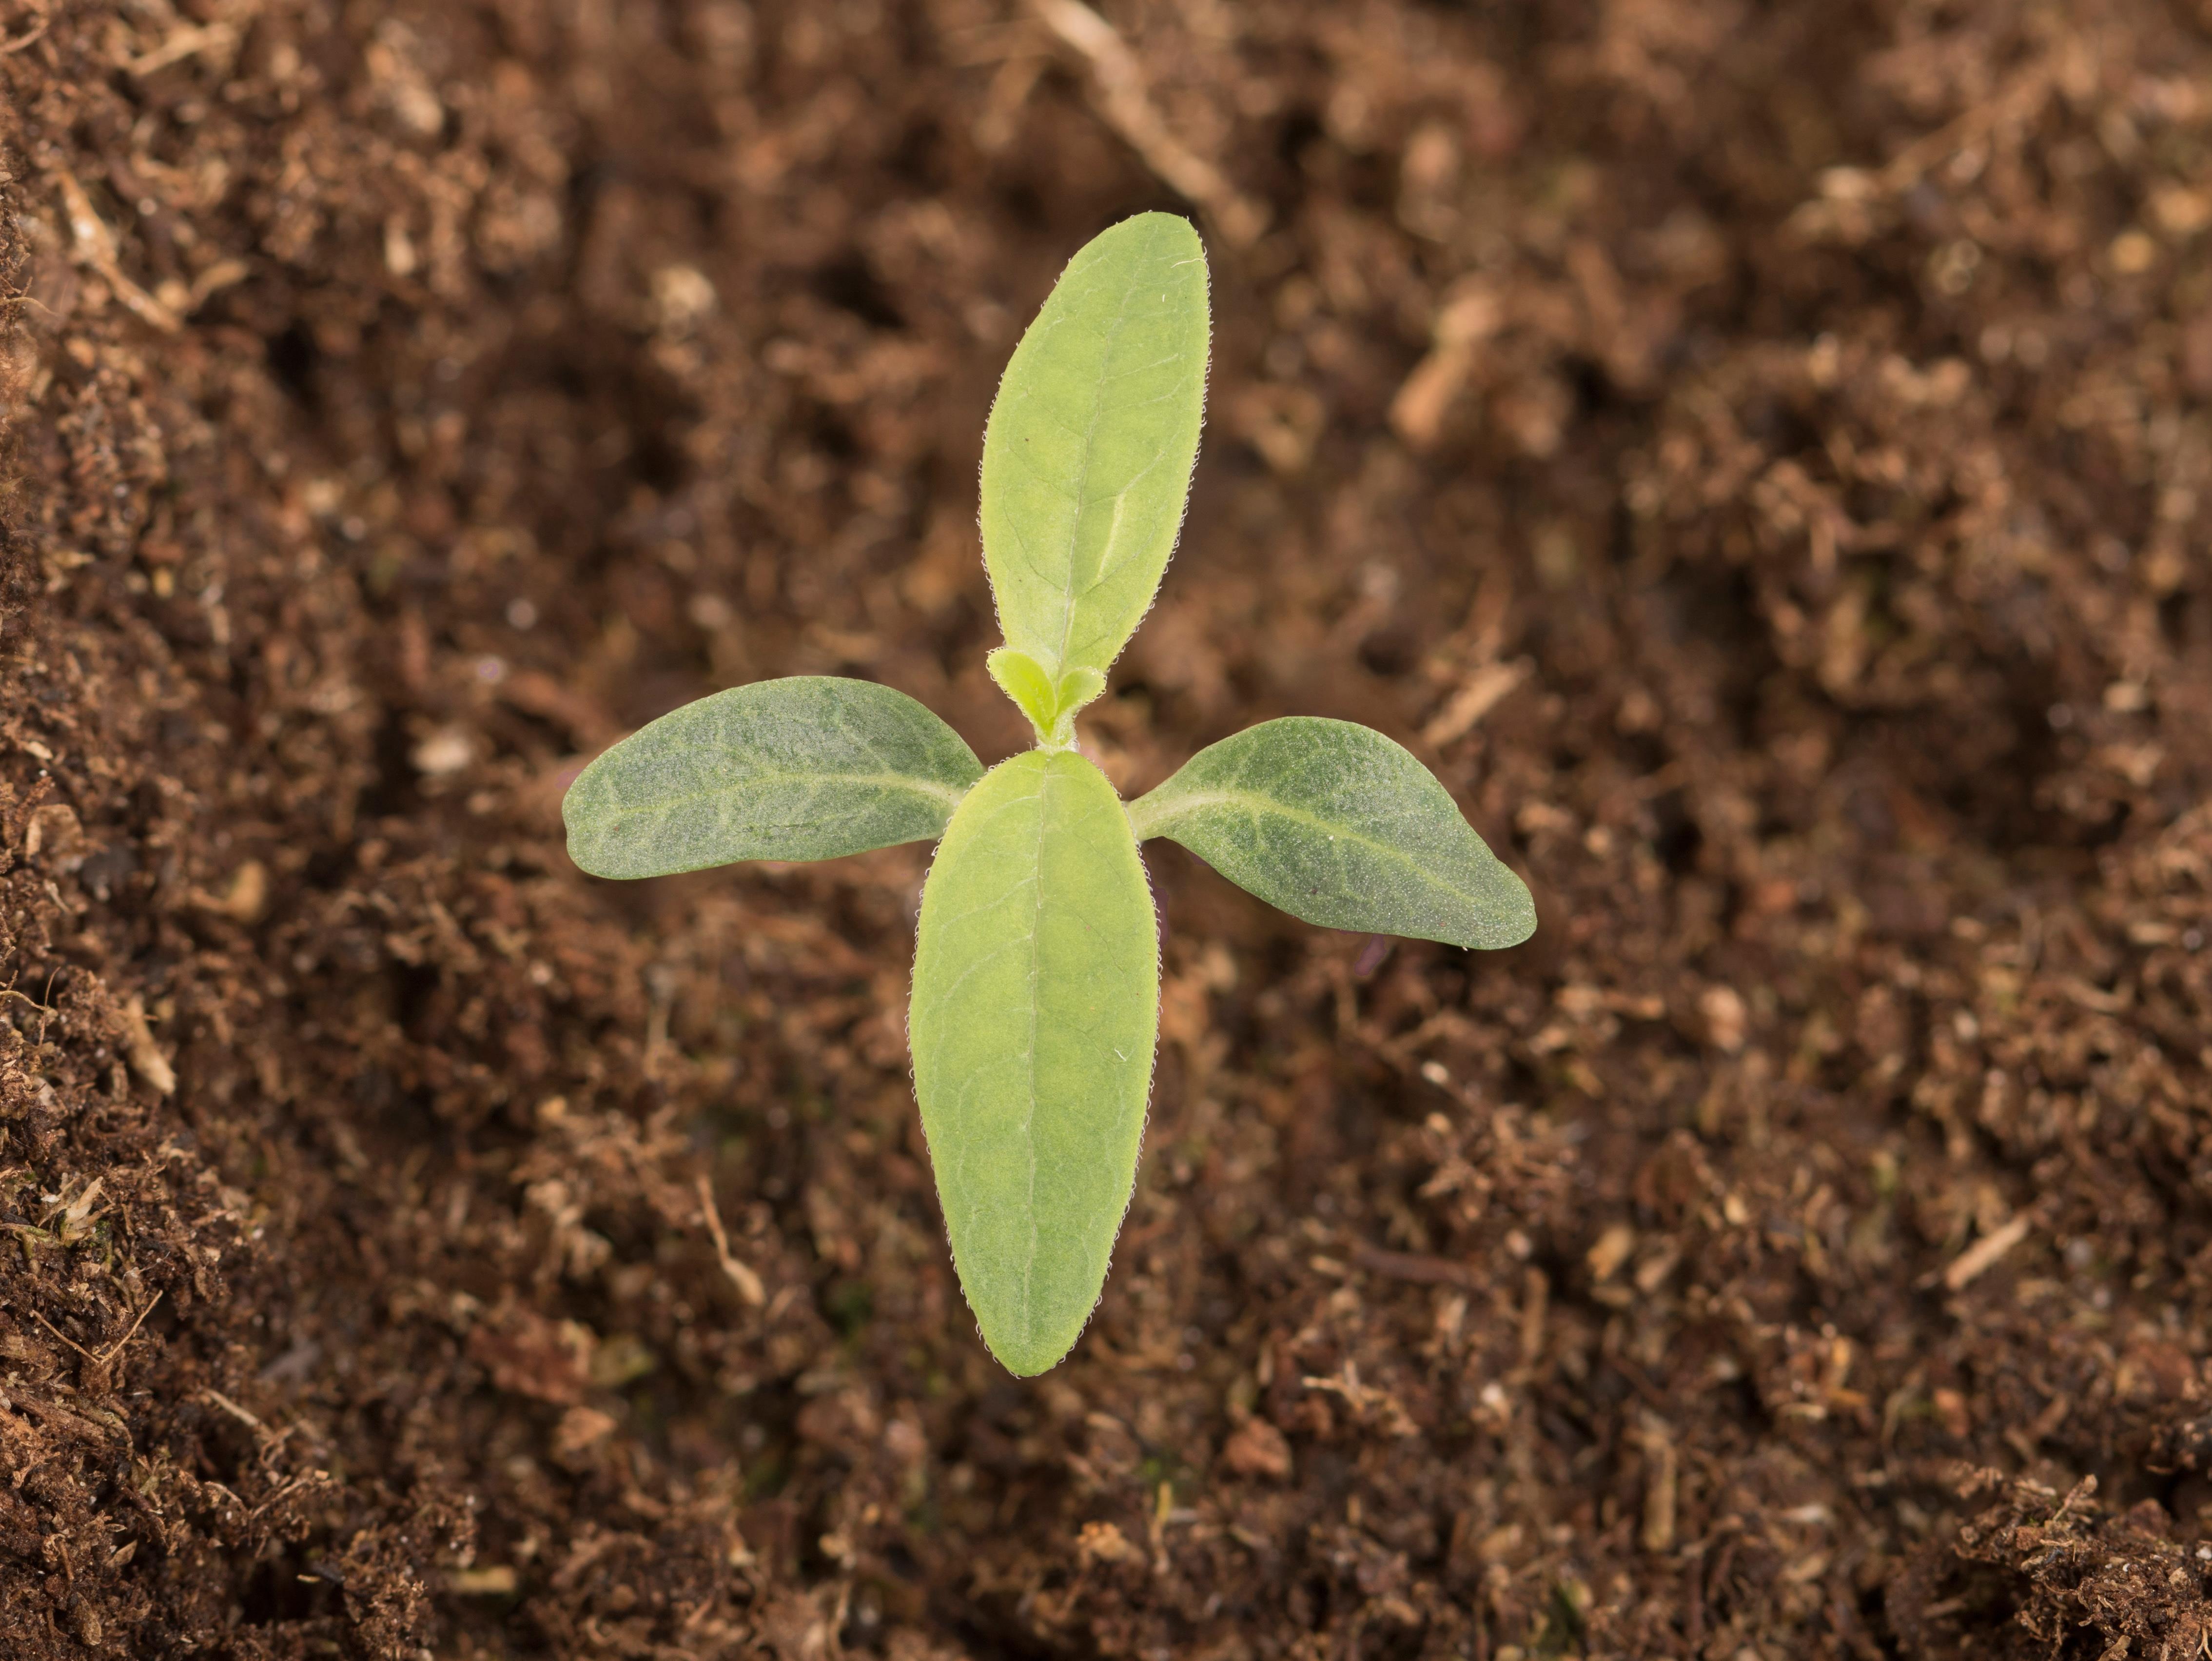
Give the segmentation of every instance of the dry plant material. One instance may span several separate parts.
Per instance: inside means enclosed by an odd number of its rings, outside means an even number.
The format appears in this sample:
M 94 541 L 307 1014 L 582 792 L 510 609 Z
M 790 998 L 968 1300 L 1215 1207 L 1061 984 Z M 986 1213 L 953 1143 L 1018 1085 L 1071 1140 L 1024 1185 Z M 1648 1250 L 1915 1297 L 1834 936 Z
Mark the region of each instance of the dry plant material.
M 1030 0 L 1032 11 L 1052 33 L 1082 56 L 1091 72 L 1103 119 L 1164 182 L 1205 210 L 1228 246 L 1242 249 L 1255 241 L 1267 228 L 1268 216 L 1264 205 L 1238 192 L 1217 166 L 1176 140 L 1151 99 L 1140 63 L 1112 26 L 1081 0 Z

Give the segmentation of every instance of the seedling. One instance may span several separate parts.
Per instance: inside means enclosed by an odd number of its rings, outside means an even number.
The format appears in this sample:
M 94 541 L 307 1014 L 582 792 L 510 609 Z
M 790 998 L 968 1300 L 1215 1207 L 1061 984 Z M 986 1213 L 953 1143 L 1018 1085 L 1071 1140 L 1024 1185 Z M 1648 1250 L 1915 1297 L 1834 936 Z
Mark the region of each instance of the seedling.
M 988 670 L 1034 727 L 1036 746 L 987 770 L 957 733 L 911 697 L 866 681 L 805 676 L 732 688 L 677 709 L 617 744 L 583 770 L 563 802 L 571 856 L 588 873 L 629 879 L 751 860 L 818 860 L 920 839 L 939 844 L 922 893 L 908 1025 L 915 1089 L 958 1277 L 989 1348 L 1016 1375 L 1042 1373 L 1066 1354 L 1097 1302 L 1133 1188 L 1152 1073 L 1159 1001 L 1158 928 L 1139 843 L 1157 836 L 1179 842 L 1231 881 L 1309 923 L 1494 949 L 1522 941 L 1535 926 L 1530 895 L 1463 819 L 1446 790 L 1404 749 L 1376 731 L 1339 721 L 1297 716 L 1264 722 L 1203 750 L 1159 788 L 1128 804 L 1077 746 L 1074 726 L 1154 598 L 1180 527 L 1199 443 L 1209 344 L 1207 271 L 1200 240 L 1184 220 L 1152 212 L 1112 227 L 1076 254 L 1012 356 L 986 427 L 980 500 L 983 555 L 1006 644 L 988 654 Z

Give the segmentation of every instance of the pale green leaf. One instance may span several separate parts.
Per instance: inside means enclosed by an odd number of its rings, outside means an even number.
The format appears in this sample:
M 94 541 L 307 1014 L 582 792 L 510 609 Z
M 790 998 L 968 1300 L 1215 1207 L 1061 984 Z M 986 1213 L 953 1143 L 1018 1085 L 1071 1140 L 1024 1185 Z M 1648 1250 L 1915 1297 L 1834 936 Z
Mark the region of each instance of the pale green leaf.
M 1160 582 L 1181 523 L 1200 438 L 1208 349 L 1207 272 L 1202 245 L 1186 220 L 1152 212 L 1118 223 L 1077 253 L 1012 356 L 988 420 L 982 462 L 981 519 L 984 553 L 1004 636 L 1054 677 L 1072 667 L 1106 670 L 1141 619 Z
M 1210 746 L 1128 810 L 1139 837 L 1164 836 L 1191 849 L 1227 879 L 1297 918 L 1328 928 L 1437 940 L 1470 948 L 1517 945 L 1533 932 L 1536 920 L 1528 891 L 1466 822 L 1448 793 L 1411 754 L 1378 732 L 1340 721 L 1299 717 L 1267 721 Z
M 1077 666 L 1067 670 L 1060 676 L 1056 688 L 1058 715 L 1067 717 L 1103 694 L 1106 683 L 1106 676 L 1102 671 L 1086 666 Z
M 987 654 L 986 668 L 993 679 L 1025 715 L 1041 735 L 1052 732 L 1057 713 L 1058 692 L 1054 680 L 1030 654 L 1013 647 L 1000 647 Z
M 639 878 L 703 868 L 746 859 L 819 860 L 938 836 L 984 770 L 967 745 L 938 717 L 906 695 L 872 683 L 838 678 L 800 677 L 751 684 L 704 697 L 663 716 L 601 754 L 580 774 L 562 800 L 570 855 L 580 868 L 602 877 Z
M 1158 933 L 1146 877 L 1121 801 L 1096 766 L 1074 751 L 1030 751 L 995 767 L 961 804 L 938 850 L 923 893 L 908 1023 L 916 1090 L 958 1276 L 988 1346 L 1009 1370 L 1024 1377 L 1048 1369 L 1071 1348 L 1097 1300 L 1133 1186 L 1152 1073 L 1158 1005 Z
M 1082 666 L 1068 670 L 1054 679 L 1028 654 L 1014 648 L 1000 647 L 987 654 L 987 667 L 991 677 L 1030 719 L 1041 743 L 1048 748 L 1068 748 L 1073 745 L 1073 721 L 1077 712 L 1103 693 L 1106 677 L 1097 670 Z

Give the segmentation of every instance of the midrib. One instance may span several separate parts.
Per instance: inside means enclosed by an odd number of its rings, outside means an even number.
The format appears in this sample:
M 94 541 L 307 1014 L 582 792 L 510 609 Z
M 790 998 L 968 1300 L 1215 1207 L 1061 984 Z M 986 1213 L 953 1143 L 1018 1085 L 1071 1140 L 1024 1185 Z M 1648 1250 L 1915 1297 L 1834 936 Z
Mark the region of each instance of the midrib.
M 1028 1160 L 1027 1213 L 1030 1238 L 1022 1273 L 1021 1318 L 1024 1332 L 1030 1329 L 1033 1275 L 1041 1241 L 1036 1208 L 1037 1159 L 1034 1128 L 1039 1095 L 1038 1053 L 1042 923 L 1045 901 L 1042 855 L 1050 818 L 1051 766 L 1048 762 L 1039 782 L 1037 830 L 1034 849 L 1028 1010 L 1029 1016 L 1027 1100 L 1021 1133 Z
M 1140 840 L 1169 833 L 1165 827 L 1189 813 L 1219 805 L 1279 816 L 1316 830 L 1332 838 L 1354 843 L 1410 869 L 1439 885 L 1471 900 L 1476 897 L 1445 880 L 1402 851 L 1346 826 L 1333 823 L 1269 797 L 1234 791 L 1197 792 L 1177 800 L 1165 808 L 1147 815 L 1139 823 L 1132 812 L 1133 828 Z
M 929 780 L 909 776 L 829 772 L 751 772 L 736 782 L 682 795 L 659 797 L 647 803 L 617 810 L 624 816 L 635 816 L 738 794 L 763 785 L 787 784 L 819 785 L 839 784 L 907 791 L 939 799 L 957 808 L 966 794 Z
M 1127 310 L 1139 285 L 1133 281 L 1127 284 L 1108 336 L 1099 375 L 1094 387 L 1093 406 L 1085 430 L 1083 454 L 1074 496 L 1075 505 L 1065 561 L 1062 634 L 1058 652 L 1058 666 L 1064 670 L 1072 638 L 1073 618 L 1077 589 L 1074 565 L 1087 496 L 1088 477 L 1096 445 L 1096 435 L 1109 382 L 1105 367 L 1112 362 L 1119 336 L 1125 326 Z

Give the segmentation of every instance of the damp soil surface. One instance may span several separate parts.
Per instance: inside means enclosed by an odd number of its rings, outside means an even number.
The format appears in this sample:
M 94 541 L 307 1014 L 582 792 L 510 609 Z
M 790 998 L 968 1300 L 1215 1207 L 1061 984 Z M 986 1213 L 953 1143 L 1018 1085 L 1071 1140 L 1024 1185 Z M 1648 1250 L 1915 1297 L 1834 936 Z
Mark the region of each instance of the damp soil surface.
M 0 1652 L 12 1657 L 1352 1658 L 2197 1657 L 2212 1610 L 2212 15 L 2202 4 L 1578 0 L 1522 7 L 1372 0 L 28 0 L 3 9 L 6 484 L 0 581 Z M 1297 712 L 1366 721 L 1413 746 L 1538 896 L 1537 937 L 1487 955 L 1306 928 L 1158 845 L 1165 1008 L 1145 1164 L 1103 1305 L 1066 1365 L 1017 1383 L 981 1348 L 950 1267 L 902 1056 L 902 1009 L 924 849 L 617 886 L 566 862 L 556 804 L 584 758 L 684 699 L 771 675 L 853 674 L 919 697 L 994 760 L 1022 737 L 981 666 L 995 634 L 974 528 L 980 429 L 998 370 L 1062 260 L 1121 215 L 1190 211 L 1212 247 L 1217 331 L 1208 433 L 1179 558 L 1086 734 L 1129 790 L 1252 721 Z

